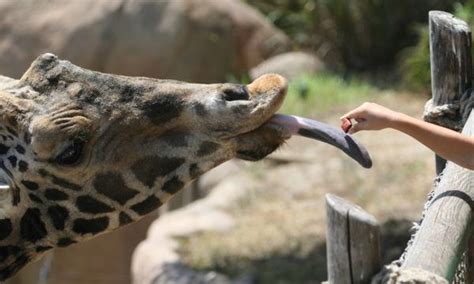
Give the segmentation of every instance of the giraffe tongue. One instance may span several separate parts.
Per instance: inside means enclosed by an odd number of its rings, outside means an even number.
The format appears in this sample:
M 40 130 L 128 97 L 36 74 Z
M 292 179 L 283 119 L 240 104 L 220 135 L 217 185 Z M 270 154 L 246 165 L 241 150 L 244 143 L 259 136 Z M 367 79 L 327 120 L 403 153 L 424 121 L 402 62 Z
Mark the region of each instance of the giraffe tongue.
M 339 129 L 318 121 L 313 120 L 292 115 L 288 115 L 276 114 L 271 118 L 270 122 L 283 126 L 293 135 L 298 135 L 324 142 L 334 146 L 338 148 L 355 160 L 361 165 L 366 168 L 370 168 L 372 165 L 371 159 L 366 149 L 349 135 Z

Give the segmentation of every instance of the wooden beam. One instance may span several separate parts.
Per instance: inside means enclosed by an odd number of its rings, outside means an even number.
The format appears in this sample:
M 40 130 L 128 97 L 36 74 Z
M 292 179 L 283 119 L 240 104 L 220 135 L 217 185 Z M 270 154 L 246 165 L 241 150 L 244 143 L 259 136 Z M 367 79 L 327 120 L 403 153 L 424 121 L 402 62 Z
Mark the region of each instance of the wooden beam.
M 443 176 L 435 191 L 433 200 L 426 212 L 420 228 L 415 237 L 413 244 L 409 249 L 402 267 L 403 269 L 418 268 L 437 274 L 445 278 L 451 282 L 453 278 L 461 256 L 468 246 L 468 242 L 472 233 L 472 213 L 474 209 L 474 171 L 463 168 L 453 163 L 448 162 Z M 466 135 L 474 136 L 474 111 L 471 111 L 470 116 L 462 132 Z
M 360 207 L 332 194 L 326 194 L 327 224 L 327 249 L 328 283 L 370 283 L 372 276 L 378 272 L 381 266 L 380 253 L 379 226 L 375 218 L 366 212 Z

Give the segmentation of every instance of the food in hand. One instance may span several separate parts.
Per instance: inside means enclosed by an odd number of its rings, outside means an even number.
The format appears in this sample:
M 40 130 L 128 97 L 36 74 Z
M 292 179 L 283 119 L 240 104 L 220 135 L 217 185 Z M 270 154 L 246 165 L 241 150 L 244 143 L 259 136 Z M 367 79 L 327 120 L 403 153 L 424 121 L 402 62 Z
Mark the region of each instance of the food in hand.
M 345 133 L 349 133 L 348 132 L 352 126 L 352 124 L 350 120 L 351 119 L 345 118 L 344 117 L 341 121 L 341 128 Z

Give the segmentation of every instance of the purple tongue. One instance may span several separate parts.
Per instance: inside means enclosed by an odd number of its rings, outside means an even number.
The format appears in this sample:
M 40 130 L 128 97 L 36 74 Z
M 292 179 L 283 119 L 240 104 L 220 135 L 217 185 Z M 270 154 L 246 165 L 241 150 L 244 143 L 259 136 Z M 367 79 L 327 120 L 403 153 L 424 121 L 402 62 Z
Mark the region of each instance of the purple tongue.
M 283 126 L 288 129 L 292 135 L 298 135 L 318 140 L 332 145 L 339 148 L 365 168 L 369 168 L 373 165 L 371 159 L 366 149 L 360 144 L 354 140 L 351 136 L 336 128 L 321 122 L 292 115 L 288 115 L 276 114 L 271 118 L 270 122 Z

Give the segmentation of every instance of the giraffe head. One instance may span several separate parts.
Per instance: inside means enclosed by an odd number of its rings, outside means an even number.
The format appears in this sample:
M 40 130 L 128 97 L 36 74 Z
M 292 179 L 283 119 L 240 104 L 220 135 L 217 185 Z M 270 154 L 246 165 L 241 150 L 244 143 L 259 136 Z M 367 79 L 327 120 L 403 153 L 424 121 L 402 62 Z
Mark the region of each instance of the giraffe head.
M 189 181 L 221 163 L 235 157 L 251 160 L 261 159 L 279 147 L 290 135 L 286 129 L 268 121 L 280 106 L 286 94 L 286 81 L 278 75 L 266 75 L 248 85 L 220 84 L 206 85 L 104 74 L 80 68 L 51 54 L 45 54 L 36 59 L 20 80 L 9 83 L 0 92 L 0 168 L 8 188 L 0 189 L 0 280 L 8 278 L 29 261 L 51 248 L 66 246 L 127 224 L 154 210 L 180 189 Z

